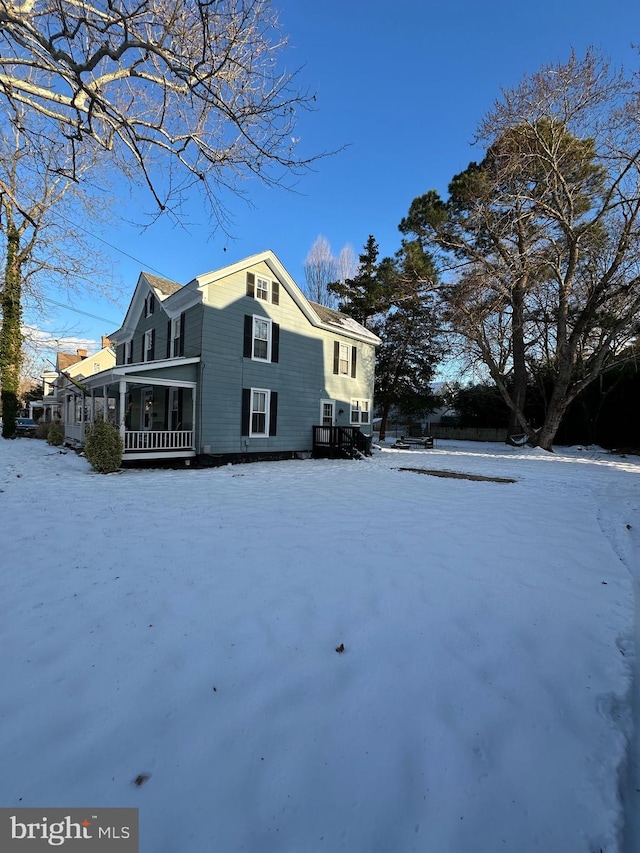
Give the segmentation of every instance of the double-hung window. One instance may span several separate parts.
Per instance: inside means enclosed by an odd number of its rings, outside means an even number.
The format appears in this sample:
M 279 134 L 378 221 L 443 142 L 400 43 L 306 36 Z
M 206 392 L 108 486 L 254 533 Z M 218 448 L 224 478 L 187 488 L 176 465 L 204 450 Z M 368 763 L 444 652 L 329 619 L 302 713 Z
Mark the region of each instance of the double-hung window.
M 255 437 L 268 436 L 267 428 L 269 420 L 269 401 L 270 393 L 268 390 L 256 389 L 252 389 L 251 396 L 250 431 L 250 436 Z
M 143 350 L 143 361 L 148 362 L 154 360 L 155 354 L 155 330 L 151 329 L 144 333 Z
M 154 313 L 155 307 L 155 299 L 154 294 L 150 293 L 145 297 L 144 308 L 144 314 L 145 318 L 149 317 Z
M 125 342 L 124 351 L 124 363 L 129 364 L 133 362 L 133 342 L 134 341 L 130 340 Z
M 271 321 L 261 317 L 254 316 L 253 321 L 253 345 L 252 358 L 256 360 L 271 361 Z
M 351 401 L 350 420 L 351 424 L 368 424 L 370 421 L 370 400 L 364 400 L 352 399 Z
M 179 316 L 171 320 L 171 357 L 177 357 L 184 354 L 184 313 Z
M 357 371 L 357 346 L 351 345 L 338 341 L 334 341 L 333 362 L 333 375 L 349 376 L 356 379 Z

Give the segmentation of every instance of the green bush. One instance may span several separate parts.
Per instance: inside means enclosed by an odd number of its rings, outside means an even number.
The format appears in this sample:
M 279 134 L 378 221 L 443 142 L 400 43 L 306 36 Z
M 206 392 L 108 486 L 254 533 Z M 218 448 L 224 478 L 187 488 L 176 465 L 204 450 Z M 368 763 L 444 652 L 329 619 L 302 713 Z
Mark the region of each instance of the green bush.
M 120 468 L 123 450 L 122 441 L 118 431 L 110 422 L 99 420 L 87 428 L 84 452 L 87 459 L 95 470 L 100 473 L 112 473 Z
M 47 443 L 54 446 L 61 446 L 64 441 L 64 428 L 59 422 L 53 422 L 48 426 L 47 437 Z

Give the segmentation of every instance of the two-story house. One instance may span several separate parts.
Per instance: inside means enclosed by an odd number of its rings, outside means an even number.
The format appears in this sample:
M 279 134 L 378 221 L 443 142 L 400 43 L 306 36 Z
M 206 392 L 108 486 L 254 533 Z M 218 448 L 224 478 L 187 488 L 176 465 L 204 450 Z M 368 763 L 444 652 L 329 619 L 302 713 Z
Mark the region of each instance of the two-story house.
M 100 397 L 115 400 L 115 419 L 123 438 L 124 460 L 201 457 L 209 462 L 288 457 L 304 454 L 349 450 L 355 440 L 371 433 L 376 336 L 348 316 L 308 301 L 272 251 L 267 251 L 216 271 L 200 275 L 184 286 L 142 272 L 121 328 L 108 336 L 116 343 L 116 366 L 83 382 L 93 412 Z

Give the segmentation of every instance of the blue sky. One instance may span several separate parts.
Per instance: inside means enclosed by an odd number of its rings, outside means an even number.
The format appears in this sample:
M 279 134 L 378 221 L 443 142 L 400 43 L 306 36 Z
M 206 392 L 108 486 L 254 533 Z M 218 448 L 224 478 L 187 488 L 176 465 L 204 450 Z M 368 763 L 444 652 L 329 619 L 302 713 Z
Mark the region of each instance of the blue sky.
M 414 197 L 434 187 L 444 195 L 450 178 L 483 153 L 471 145 L 475 127 L 504 87 L 510 87 L 545 62 L 566 60 L 573 48 L 580 55 L 592 44 L 626 67 L 638 67 L 638 55 L 631 42 L 640 42 L 640 8 L 635 0 L 613 0 L 607 5 L 589 0 L 539 0 L 535 3 L 458 0 L 438 4 L 429 0 L 324 0 L 318 3 L 274 0 L 291 44 L 283 57 L 289 70 L 300 67 L 299 82 L 317 92 L 316 111 L 302 114 L 297 132 L 302 154 L 347 147 L 339 153 L 319 161 L 314 170 L 299 179 L 293 193 L 248 181 L 244 189 L 251 204 L 231 198 L 225 199 L 233 219 L 229 234 L 213 232 L 205 212 L 195 202 L 188 207 L 185 227 L 161 221 L 143 231 L 127 222 L 142 219 L 144 202 L 151 210 L 151 199 L 131 201 L 124 191 L 118 205 L 124 221 L 102 235 L 112 246 L 101 245 L 112 260 L 122 296 L 117 306 L 91 294 L 69 297 L 70 311 L 49 301 L 47 318 L 36 321 L 54 338 L 67 328 L 79 339 L 96 340 L 119 327 L 139 273 L 144 268 L 180 282 L 268 248 L 275 252 L 298 283 L 303 286 L 303 262 L 318 234 L 327 237 L 336 255 L 346 243 L 359 252 L 370 233 L 376 236 L 382 255 L 394 254 L 401 240 L 397 227 Z

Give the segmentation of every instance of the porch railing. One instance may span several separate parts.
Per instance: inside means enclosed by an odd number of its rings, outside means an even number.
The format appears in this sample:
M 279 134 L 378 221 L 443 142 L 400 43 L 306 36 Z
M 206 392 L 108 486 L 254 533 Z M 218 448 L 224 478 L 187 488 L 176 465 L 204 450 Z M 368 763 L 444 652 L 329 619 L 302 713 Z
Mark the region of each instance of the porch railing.
M 150 431 L 126 431 L 124 438 L 124 452 L 130 451 L 164 451 L 188 449 L 193 449 L 193 430 L 178 430 L 172 431 L 152 430 Z
M 361 453 L 370 455 L 371 437 L 364 435 L 358 427 L 348 426 L 313 426 L 313 453 L 314 457 L 325 456 L 345 456 L 354 457 Z

